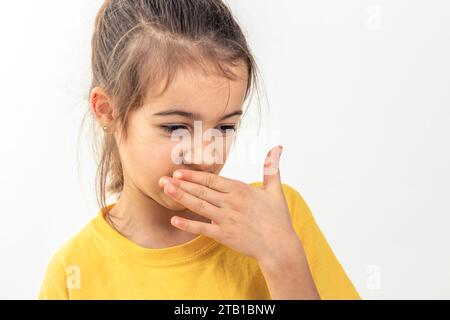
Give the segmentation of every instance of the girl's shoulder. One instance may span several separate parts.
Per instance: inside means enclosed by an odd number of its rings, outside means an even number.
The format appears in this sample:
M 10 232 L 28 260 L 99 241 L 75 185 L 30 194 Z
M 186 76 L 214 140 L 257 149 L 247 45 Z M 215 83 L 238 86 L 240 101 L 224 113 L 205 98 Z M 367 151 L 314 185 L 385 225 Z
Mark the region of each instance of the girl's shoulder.
M 40 299 L 68 299 L 68 279 L 76 279 L 80 273 L 81 265 L 89 265 L 89 262 L 97 256 L 92 252 L 92 240 L 93 235 L 92 220 L 79 231 L 69 238 L 53 252 L 44 272 L 43 282 L 42 282 L 38 297 Z
M 69 237 L 66 241 L 59 245 L 52 255 L 49 264 L 48 268 L 66 268 L 74 262 L 87 257 L 87 256 L 91 256 L 92 246 L 92 241 L 94 234 L 93 227 L 93 223 L 94 219 L 92 219 L 76 233 Z

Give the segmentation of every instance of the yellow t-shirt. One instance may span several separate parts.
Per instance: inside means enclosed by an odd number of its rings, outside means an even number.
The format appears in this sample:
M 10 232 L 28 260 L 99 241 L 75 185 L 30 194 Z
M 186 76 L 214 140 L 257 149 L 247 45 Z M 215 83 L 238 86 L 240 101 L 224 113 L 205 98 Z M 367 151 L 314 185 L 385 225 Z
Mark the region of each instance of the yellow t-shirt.
M 257 262 L 254 258 L 248 257 L 208 237 L 200 235 L 188 242 L 167 248 L 149 249 L 137 245 L 117 232 L 107 223 L 101 210 L 81 231 L 56 252 L 49 264 L 39 294 L 39 299 L 260 299 L 265 300 L 271 298 L 266 282 Z M 315 284 L 322 299 L 361 299 L 317 225 L 307 205 L 297 190 L 286 184 L 282 185 L 290 211 L 292 223 L 303 245 Z M 263 182 L 252 182 L 251 186 L 261 186 Z M 115 205 L 110 203 L 108 210 Z

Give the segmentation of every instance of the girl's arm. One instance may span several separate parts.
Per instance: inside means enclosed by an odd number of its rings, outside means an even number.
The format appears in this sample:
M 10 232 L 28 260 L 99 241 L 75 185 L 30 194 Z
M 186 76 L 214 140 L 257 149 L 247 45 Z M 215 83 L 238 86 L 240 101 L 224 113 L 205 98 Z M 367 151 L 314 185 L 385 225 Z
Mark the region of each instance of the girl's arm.
M 214 223 L 206 223 L 175 216 L 170 221 L 176 228 L 196 234 L 203 234 L 245 255 L 255 258 L 258 262 L 274 299 L 295 299 L 299 298 L 312 299 L 351 299 L 360 298 L 321 232 L 306 204 L 296 190 L 281 182 L 279 167 L 281 147 L 271 149 L 266 159 L 264 169 L 264 179 L 262 183 L 249 185 L 239 181 L 204 172 L 191 170 L 178 170 L 173 173 L 173 177 L 161 177 L 160 186 L 168 196 L 190 210 L 210 219 Z
M 320 298 L 307 262 L 306 256 L 302 245 L 298 238 L 291 241 L 283 243 L 282 249 L 267 259 L 259 262 L 260 268 L 266 280 L 272 299 L 276 300 L 279 299 L 304 299 L 315 300 Z

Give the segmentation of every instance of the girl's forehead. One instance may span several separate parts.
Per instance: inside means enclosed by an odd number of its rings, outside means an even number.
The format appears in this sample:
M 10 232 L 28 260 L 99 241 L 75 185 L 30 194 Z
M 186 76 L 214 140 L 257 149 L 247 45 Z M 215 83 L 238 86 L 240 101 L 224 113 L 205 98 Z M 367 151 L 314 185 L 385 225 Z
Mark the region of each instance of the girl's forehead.
M 149 84 L 148 93 L 150 97 L 154 91 L 156 97 L 167 90 L 170 94 L 174 94 L 174 92 L 190 90 L 198 91 L 202 91 L 207 89 L 212 90 L 222 90 L 230 85 L 237 86 L 246 86 L 248 79 L 248 67 L 245 62 L 240 61 L 235 64 L 217 65 L 210 63 L 201 63 L 196 62 L 180 64 L 172 67 L 173 69 L 162 67 L 156 67 L 160 70 L 155 74 L 151 72 L 154 76 Z
M 157 89 L 158 94 L 154 95 L 151 92 L 156 88 L 150 88 L 145 101 L 145 105 L 155 112 L 162 112 L 175 109 L 194 114 L 203 114 L 208 118 L 216 118 L 219 114 L 236 111 L 242 108 L 243 101 L 247 86 L 247 79 L 242 77 L 243 70 L 235 70 L 242 73 L 236 75 L 240 79 L 231 79 L 215 74 L 206 74 L 200 70 L 190 70 L 178 73 L 167 86 L 164 91 Z
M 230 67 L 229 72 L 234 76 L 232 80 L 221 71 L 216 69 L 206 69 L 198 67 L 190 68 L 181 68 L 175 73 L 173 81 L 173 90 L 179 90 L 184 88 L 190 90 L 215 90 L 219 91 L 230 86 L 234 86 L 237 87 L 246 85 L 247 79 L 247 71 L 245 66 L 241 65 L 234 67 Z

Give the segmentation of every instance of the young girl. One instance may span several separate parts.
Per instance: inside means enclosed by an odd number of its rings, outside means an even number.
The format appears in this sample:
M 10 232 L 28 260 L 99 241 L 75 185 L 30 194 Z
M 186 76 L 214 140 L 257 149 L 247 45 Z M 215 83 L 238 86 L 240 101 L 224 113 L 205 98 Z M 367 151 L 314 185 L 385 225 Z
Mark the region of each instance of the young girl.
M 243 33 L 226 5 L 220 0 L 107 0 L 97 15 L 92 43 L 92 63 L 93 81 L 90 93 L 91 112 L 99 126 L 104 128 L 101 158 L 98 173 L 100 211 L 82 230 L 62 247 L 51 259 L 39 295 L 43 299 L 359 299 L 359 295 L 327 243 L 307 205 L 297 190 L 281 182 L 278 168 L 282 147 L 278 146 L 269 151 L 265 162 L 263 180 L 249 184 L 219 176 L 227 156 L 230 138 L 234 138 L 243 114 L 242 107 L 255 85 L 257 70 Z M 118 196 L 116 203 L 105 205 L 107 191 Z M 173 137 L 182 132 L 183 143 Z M 214 144 L 205 135 L 214 134 Z

